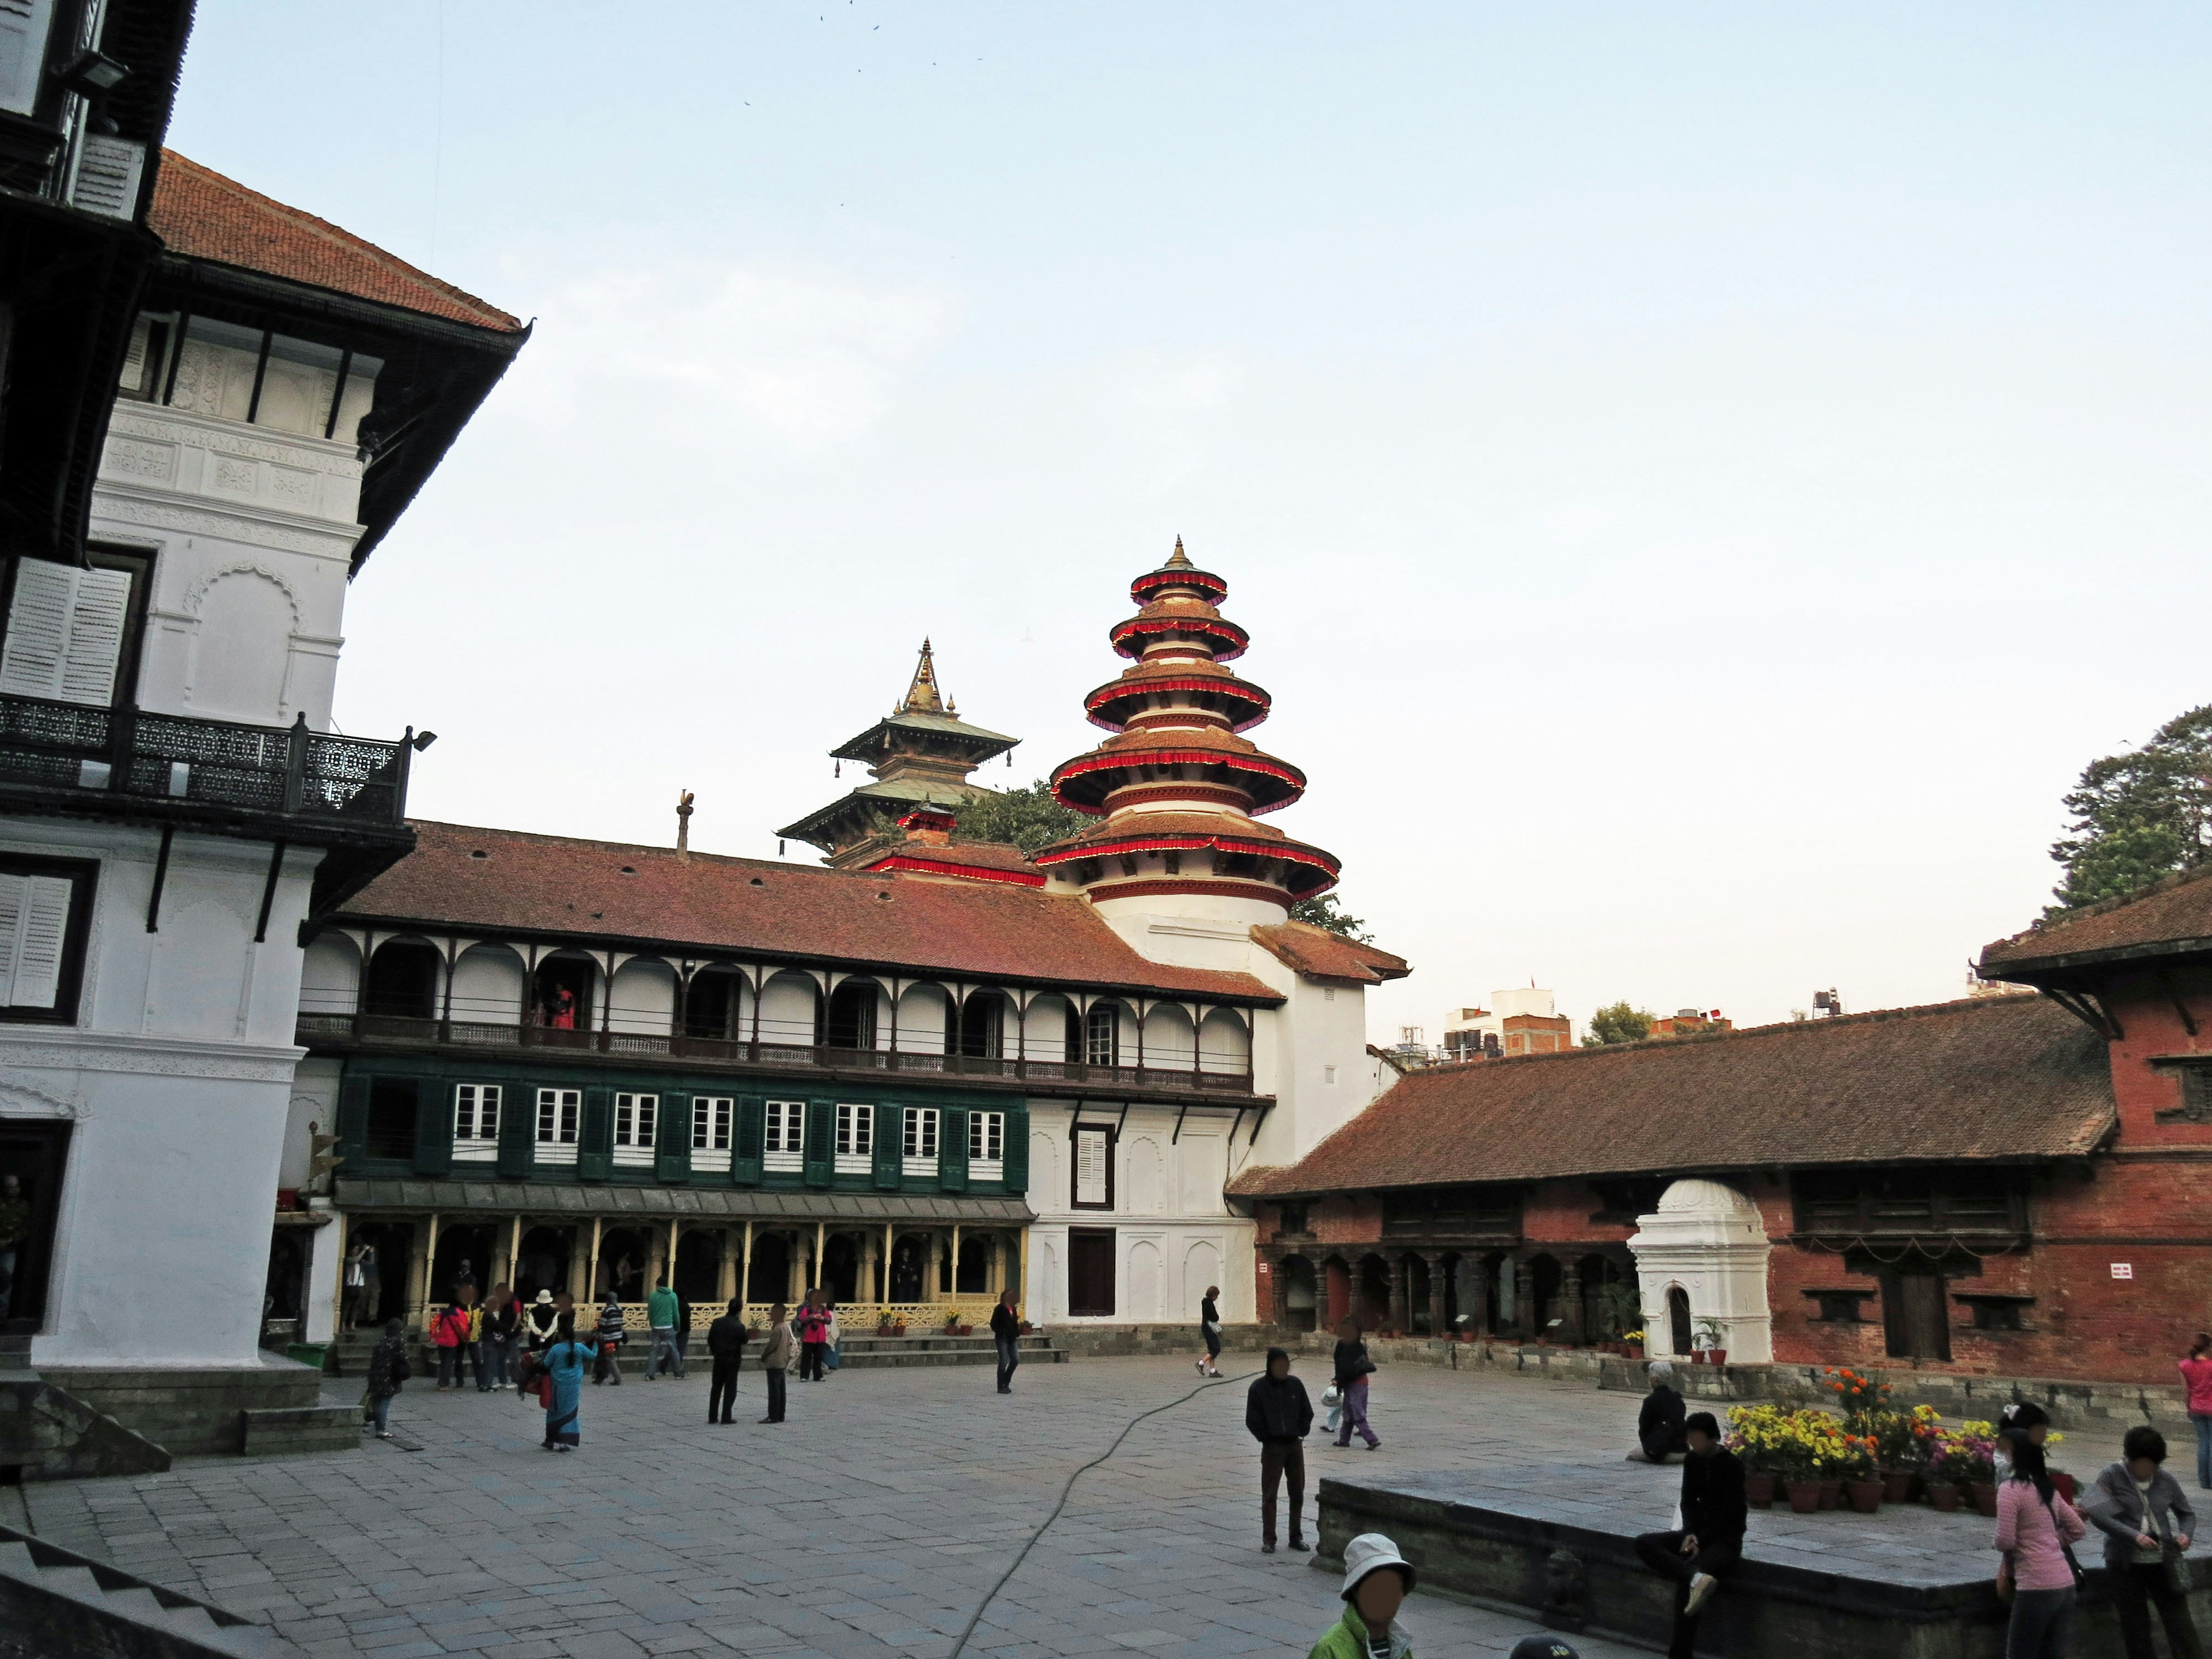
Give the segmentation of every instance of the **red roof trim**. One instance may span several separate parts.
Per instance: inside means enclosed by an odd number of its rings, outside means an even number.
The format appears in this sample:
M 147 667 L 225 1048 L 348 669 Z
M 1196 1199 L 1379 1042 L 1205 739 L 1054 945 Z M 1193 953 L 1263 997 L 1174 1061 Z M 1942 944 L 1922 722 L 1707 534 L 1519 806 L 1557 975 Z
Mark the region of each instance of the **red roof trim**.
M 1212 592 L 1218 597 L 1225 597 L 1229 586 L 1224 580 L 1212 573 L 1190 568 L 1152 570 L 1139 576 L 1131 583 L 1130 596 L 1133 603 L 1143 604 L 1146 594 L 1158 589 L 1170 586 L 1188 586 Z
M 1220 617 L 1133 617 L 1115 625 L 1109 632 L 1109 641 L 1119 653 L 1133 658 L 1142 652 L 1127 648 L 1126 641 L 1133 636 L 1176 632 L 1211 635 L 1230 641 L 1231 648 L 1213 650 L 1212 659 L 1219 663 L 1232 660 L 1249 649 L 1249 635 L 1241 626 Z
M 1267 692 L 1241 679 L 1224 680 L 1200 676 L 1164 678 L 1137 682 L 1117 680 L 1092 691 L 1085 701 L 1086 717 L 1094 724 L 1109 730 L 1120 730 L 1127 722 L 1102 718 L 1097 711 L 1113 702 L 1153 693 L 1181 691 L 1216 695 L 1255 707 L 1258 712 L 1231 726 L 1231 730 L 1240 732 L 1265 721 L 1273 702 Z
M 1206 895 L 1258 899 L 1287 908 L 1291 901 L 1283 889 L 1258 882 L 1233 880 L 1158 878 L 1098 884 L 1087 890 L 1093 903 L 1109 899 L 1198 893 Z
M 1249 841 L 1229 836 L 1180 835 L 1133 836 L 1107 842 L 1088 842 L 1067 851 L 1033 854 L 1033 861 L 1042 866 L 1081 859 L 1152 850 L 1192 850 L 1210 848 L 1219 851 L 1274 858 L 1323 869 L 1333 877 L 1340 874 L 1340 862 L 1323 851 L 1286 842 Z
M 1043 887 L 1047 878 L 1042 874 L 986 866 L 935 860 L 905 853 L 896 853 L 866 866 L 868 872 L 900 871 L 950 876 L 968 879 L 997 882 L 1027 887 Z
M 1051 776 L 1050 783 L 1056 799 L 1073 808 L 1103 817 L 1105 809 L 1068 799 L 1061 793 L 1063 784 L 1079 776 L 1106 770 L 1121 771 L 1140 765 L 1186 764 L 1224 766 L 1230 769 L 1276 779 L 1290 787 L 1280 799 L 1263 804 L 1256 800 L 1252 809 L 1255 815 L 1278 809 L 1297 800 L 1307 786 L 1304 774 L 1286 763 L 1228 752 L 1162 747 L 1079 757 L 1063 763 Z

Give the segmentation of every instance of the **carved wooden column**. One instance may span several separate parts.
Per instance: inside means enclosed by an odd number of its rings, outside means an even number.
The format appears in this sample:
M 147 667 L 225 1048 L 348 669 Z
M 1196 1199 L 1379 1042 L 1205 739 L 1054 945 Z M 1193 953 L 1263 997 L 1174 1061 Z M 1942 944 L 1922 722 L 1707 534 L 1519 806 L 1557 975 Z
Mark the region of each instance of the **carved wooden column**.
M 1483 1257 L 1462 1255 L 1458 1263 L 1458 1286 L 1462 1313 L 1468 1316 L 1466 1328 L 1482 1337 L 1489 1336 L 1491 1319 L 1488 1263 Z
M 1388 1292 L 1388 1320 L 1389 1328 L 1402 1333 L 1409 1329 L 1411 1322 L 1410 1304 L 1411 1295 L 1410 1275 L 1404 1254 L 1393 1254 L 1385 1257 Z
M 1442 1253 L 1437 1251 L 1423 1251 L 1419 1253 L 1428 1271 L 1429 1283 L 1428 1310 L 1431 1337 L 1448 1338 L 1451 1334 L 1448 1316 L 1447 1283 Z
M 1527 1256 L 1516 1254 L 1511 1259 L 1514 1290 L 1513 1328 L 1516 1334 L 1524 1339 L 1532 1339 L 1535 1333 L 1533 1264 Z
M 1577 1260 L 1570 1257 L 1562 1265 L 1559 1295 L 1562 1305 L 1559 1310 L 1561 1322 L 1553 1334 L 1558 1341 L 1580 1346 L 1584 1340 L 1580 1265 Z

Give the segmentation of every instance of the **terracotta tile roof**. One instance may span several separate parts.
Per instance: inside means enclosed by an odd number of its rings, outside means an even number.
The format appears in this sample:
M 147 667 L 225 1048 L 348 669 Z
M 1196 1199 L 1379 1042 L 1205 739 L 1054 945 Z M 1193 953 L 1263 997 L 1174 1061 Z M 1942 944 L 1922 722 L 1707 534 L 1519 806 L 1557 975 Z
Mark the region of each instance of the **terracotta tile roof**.
M 884 848 L 876 859 L 859 866 L 868 871 L 892 870 L 943 874 L 948 877 L 1019 882 L 1032 886 L 1042 887 L 1047 878 L 1018 848 L 1004 844 L 981 842 L 933 845 L 921 841 L 909 840 Z
M 2040 997 L 2004 997 L 1771 1026 L 1722 1035 L 1430 1067 L 1413 1073 L 1296 1165 L 1246 1172 L 1230 1191 L 1245 1196 L 1577 1176 L 1936 1160 L 2044 1158 L 2088 1153 L 2117 1121 L 2104 1042 L 2057 1006 Z
M 1311 977 L 1370 983 L 1407 977 L 1412 970 L 1404 958 L 1305 922 L 1286 921 L 1278 924 L 1255 926 L 1251 929 L 1253 939 L 1294 970 Z
M 698 956 L 722 953 L 830 961 L 987 978 L 1183 993 L 1274 1004 L 1282 999 L 1250 975 L 1174 968 L 1142 958 L 1081 899 L 1001 883 L 961 883 L 693 854 L 684 861 L 671 849 L 417 821 L 418 848 L 347 902 L 339 914 L 476 933 L 580 936 L 659 944 Z
M 148 225 L 179 256 L 228 265 L 447 320 L 507 333 L 521 332 L 522 322 L 337 226 L 271 199 L 173 152 L 164 150 L 148 216 Z
M 2168 957 L 2212 951 L 2212 863 L 2167 878 L 2134 894 L 2066 914 L 1987 946 L 1982 957 L 1982 969 L 1990 978 L 2014 979 L 2087 962 L 2127 957 Z

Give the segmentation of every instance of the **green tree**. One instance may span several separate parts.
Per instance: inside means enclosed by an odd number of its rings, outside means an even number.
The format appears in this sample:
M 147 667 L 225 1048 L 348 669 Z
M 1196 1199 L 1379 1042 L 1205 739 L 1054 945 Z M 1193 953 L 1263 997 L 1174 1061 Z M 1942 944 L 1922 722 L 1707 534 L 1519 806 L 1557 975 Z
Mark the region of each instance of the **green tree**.
M 2212 704 L 2191 710 L 2166 723 L 2142 748 L 2093 760 L 2063 802 L 2074 820 L 2050 852 L 2066 872 L 2045 914 L 2052 915 L 2134 891 L 2161 878 L 2212 860 Z
M 1071 837 L 1097 821 L 1065 806 L 1053 796 L 1048 783 L 1040 778 L 1027 787 L 1004 790 L 969 800 L 955 810 L 955 840 L 1010 844 L 1031 855 L 1047 845 Z
M 1371 942 L 1371 936 L 1364 929 L 1364 921 L 1345 912 L 1335 892 L 1330 892 L 1292 902 L 1289 919 L 1314 926 L 1357 942 Z
M 1650 1036 L 1656 1017 L 1648 1011 L 1637 1010 L 1625 1000 L 1597 1009 L 1589 1018 L 1589 1032 L 1581 1040 L 1583 1047 L 1597 1047 L 1641 1041 Z

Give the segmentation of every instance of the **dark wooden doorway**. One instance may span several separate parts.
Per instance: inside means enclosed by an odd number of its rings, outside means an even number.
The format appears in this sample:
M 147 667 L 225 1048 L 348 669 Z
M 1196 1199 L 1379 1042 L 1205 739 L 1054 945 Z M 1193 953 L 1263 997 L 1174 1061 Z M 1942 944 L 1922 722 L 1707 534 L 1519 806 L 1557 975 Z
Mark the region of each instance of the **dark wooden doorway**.
M 440 1231 L 431 1279 L 425 1295 L 433 1305 L 441 1305 L 458 1299 L 458 1288 L 465 1263 L 480 1303 L 488 1286 L 494 1242 L 494 1229 L 489 1224 L 447 1226 Z
M 1944 1275 L 1936 1271 L 1892 1269 L 1882 1275 L 1882 1297 L 1887 1352 L 1891 1357 L 1929 1358 L 1947 1361 L 1952 1358 Z
M 747 1273 L 746 1298 L 752 1303 L 768 1304 L 787 1300 L 791 1263 L 790 1236 L 781 1233 L 756 1233 Z
M 404 1222 L 373 1222 L 353 1224 L 349 1230 L 350 1241 L 368 1244 L 373 1255 L 368 1266 L 374 1269 L 368 1277 L 358 1328 L 378 1328 L 387 1319 L 405 1317 L 415 1224 Z
M 44 1323 L 47 1305 L 52 1240 L 71 1125 L 67 1123 L 15 1121 L 0 1128 L 0 1230 L 15 1233 L 14 1239 L 0 1243 L 0 1318 L 17 1331 L 33 1331 Z
M 1071 1316 L 1112 1316 L 1115 1311 L 1115 1231 L 1112 1229 L 1071 1229 L 1068 1237 L 1068 1307 Z
M 533 1301 L 539 1289 L 558 1293 L 568 1287 L 571 1239 L 567 1230 L 535 1226 L 524 1232 L 520 1243 L 514 1289 L 526 1303 Z
M 1668 1296 L 1670 1348 L 1675 1356 L 1687 1356 L 1695 1350 L 1689 1298 L 1686 1290 L 1678 1285 L 1668 1288 Z
M 696 1231 L 683 1235 L 678 1242 L 672 1286 L 687 1303 L 702 1307 L 715 1303 L 719 1296 L 721 1263 L 721 1239 L 713 1231 Z

